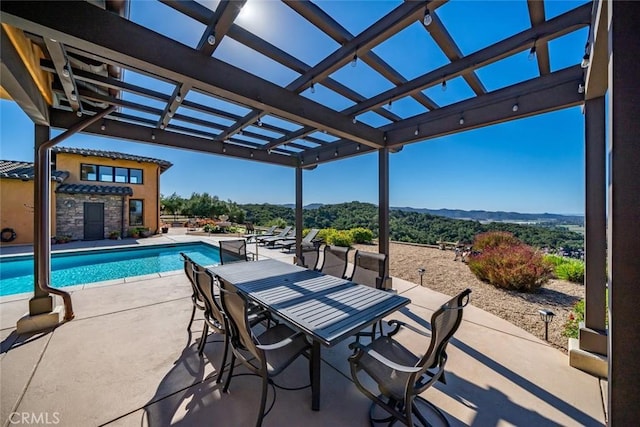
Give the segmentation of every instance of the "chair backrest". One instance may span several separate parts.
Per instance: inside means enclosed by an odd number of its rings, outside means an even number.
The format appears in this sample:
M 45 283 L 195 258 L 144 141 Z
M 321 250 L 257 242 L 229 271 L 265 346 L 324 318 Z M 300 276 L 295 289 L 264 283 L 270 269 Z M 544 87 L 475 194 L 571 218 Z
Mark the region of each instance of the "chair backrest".
M 215 288 L 217 285 L 213 275 L 202 266 L 194 262 L 193 265 L 196 281 L 196 285 L 203 297 L 205 306 L 205 315 L 209 318 L 210 322 L 219 332 L 223 333 L 225 329 L 225 317 L 219 301 L 215 297 Z
M 192 288 L 192 300 L 203 301 L 203 299 L 198 290 L 196 284 L 196 280 L 193 267 L 194 261 L 189 257 L 185 253 L 181 252 L 180 254 L 183 259 L 183 267 L 185 274 L 189 280 Z
M 386 275 L 387 254 L 384 254 L 362 251 L 357 250 L 355 254 L 354 261 L 354 270 L 350 280 L 358 284 L 369 286 L 379 289 L 383 288 Z
M 289 234 L 293 227 L 291 226 L 287 226 L 276 236 L 279 237 L 285 237 Z
M 319 232 L 319 229 L 312 228 L 302 240 L 303 243 L 312 244 L 314 240 Z
M 261 362 L 265 360 L 263 351 L 257 348 L 255 344 L 255 339 L 249 323 L 247 312 L 247 302 L 244 297 L 239 294 L 234 286 L 223 279 L 218 279 L 221 286 L 221 298 L 222 306 L 229 322 L 229 330 L 232 345 L 236 348 L 246 349 L 257 359 Z
M 429 348 L 420 361 L 418 365 L 423 367 L 422 372 L 435 367 L 440 364 L 444 352 L 449 341 L 457 330 L 461 323 L 463 314 L 463 308 L 468 304 L 469 300 L 470 289 L 466 289 L 442 305 L 431 317 L 431 340 Z
M 278 227 L 276 226 L 271 226 L 265 233 L 265 234 L 270 235 L 274 233 L 276 228 Z
M 243 261 L 248 261 L 247 254 L 246 244 L 246 240 L 242 239 L 236 240 L 222 240 L 218 242 L 219 246 L 220 258 L 220 263 L 223 264 L 232 262 Z
M 251 222 L 247 222 L 246 224 L 245 222 L 245 228 L 247 233 L 251 233 L 255 232 L 255 230 L 254 226 Z
M 344 278 L 348 262 L 347 257 L 350 248 L 328 245 L 326 245 L 324 249 L 324 259 L 322 267 L 320 271 L 325 274 L 328 274 L 337 277 Z
M 302 259 L 298 261 L 298 265 L 302 266 L 309 269 L 314 270 L 318 268 L 318 264 L 320 256 L 320 245 L 316 245 L 312 246 L 302 246 Z

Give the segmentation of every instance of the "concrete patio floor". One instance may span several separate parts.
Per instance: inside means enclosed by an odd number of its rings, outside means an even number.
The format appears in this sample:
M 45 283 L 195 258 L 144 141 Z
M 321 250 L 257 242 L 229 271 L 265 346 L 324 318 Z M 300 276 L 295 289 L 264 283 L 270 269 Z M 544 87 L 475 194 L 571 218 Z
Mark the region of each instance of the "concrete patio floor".
M 16 320 L 27 311 L 27 297 L 3 298 L 0 303 L 0 336 L 2 343 L 0 362 L 1 417 L 4 426 L 20 421 L 26 413 L 33 425 L 96 426 L 144 426 L 195 425 L 249 426 L 255 424 L 260 393 L 260 378 L 248 375 L 234 377 L 228 394 L 223 394 L 215 379 L 223 348 L 219 336 L 209 335 L 203 359 L 196 354 L 203 323 L 197 316 L 190 335 L 186 329 L 191 311 L 190 286 L 182 271 L 76 287 L 72 291 L 76 319 L 51 331 L 28 335 L 16 335 Z M 423 393 L 424 397 L 443 409 L 452 425 L 496 426 L 501 425 L 605 425 L 603 395 L 607 383 L 568 366 L 568 356 L 528 333 L 507 322 L 470 305 L 465 310 L 463 323 L 448 348 L 447 385 L 439 384 Z M 350 353 L 347 340 L 332 348 L 322 348 L 321 410 L 316 413 L 310 409 L 311 389 L 292 391 L 277 389 L 275 403 L 263 426 L 367 426 L 370 401 L 351 382 L 347 358 Z M 404 320 L 422 328 L 428 328 L 430 316 L 448 297 L 402 280 L 394 279 L 394 289 L 413 300 L 411 304 L 390 317 Z M 293 387 L 308 384 L 307 360 L 302 357 L 275 380 L 278 385 Z M 126 243 L 150 244 L 215 238 L 170 234 Z M 292 262 L 292 255 L 260 247 L 260 255 Z M 428 345 L 407 335 L 402 337 L 406 345 L 418 353 Z M 79 242 L 76 246 L 87 247 L 91 242 Z M 242 367 L 236 373 L 247 373 Z

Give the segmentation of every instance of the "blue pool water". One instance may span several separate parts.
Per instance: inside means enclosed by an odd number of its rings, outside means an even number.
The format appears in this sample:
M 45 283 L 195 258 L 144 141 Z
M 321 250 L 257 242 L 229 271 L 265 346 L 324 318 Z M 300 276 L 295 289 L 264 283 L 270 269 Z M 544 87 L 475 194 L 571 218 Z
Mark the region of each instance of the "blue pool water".
M 183 269 L 183 263 L 179 253 L 183 252 L 189 256 L 196 262 L 203 265 L 219 264 L 219 252 L 218 247 L 204 243 L 188 243 L 186 244 L 156 245 L 152 247 L 134 248 L 122 248 L 52 254 L 51 265 L 51 283 L 53 287 L 62 287 L 162 272 Z M 33 291 L 33 255 L 4 257 L 0 259 L 0 296 L 10 295 Z

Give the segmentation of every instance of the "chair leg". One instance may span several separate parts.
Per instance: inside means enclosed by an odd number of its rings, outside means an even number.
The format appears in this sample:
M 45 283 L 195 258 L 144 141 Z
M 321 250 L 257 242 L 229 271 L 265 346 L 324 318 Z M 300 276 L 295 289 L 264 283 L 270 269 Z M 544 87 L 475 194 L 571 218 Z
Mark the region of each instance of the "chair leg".
M 236 358 L 232 351 L 231 363 L 227 379 L 223 388 L 223 392 L 226 393 L 228 390 L 233 372 Z
M 198 353 L 201 357 L 202 356 L 204 348 L 204 347 L 206 343 L 208 332 L 208 324 L 205 322 L 200 342 L 198 346 Z
M 229 338 L 228 334 L 225 334 L 224 349 L 223 356 L 221 361 L 220 368 L 216 381 L 217 384 L 221 382 L 225 364 L 228 352 L 229 342 Z
M 259 416 L 256 425 L 256 427 L 261 427 L 263 419 L 264 419 L 264 412 L 266 407 L 266 403 L 268 387 L 269 382 L 268 377 L 265 372 L 265 376 L 263 376 L 262 380 L 262 391 L 261 402 L 259 412 Z
M 187 330 L 190 331 L 190 329 L 194 320 L 196 308 L 195 305 L 191 304 L 193 305 L 192 310 L 192 312 L 189 324 L 188 325 Z

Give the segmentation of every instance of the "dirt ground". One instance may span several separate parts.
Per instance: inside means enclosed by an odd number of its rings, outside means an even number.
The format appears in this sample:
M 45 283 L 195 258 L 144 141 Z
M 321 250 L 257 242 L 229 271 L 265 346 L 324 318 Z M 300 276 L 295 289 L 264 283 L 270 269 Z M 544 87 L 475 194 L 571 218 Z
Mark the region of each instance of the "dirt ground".
M 480 281 L 471 272 L 467 265 L 460 261 L 454 261 L 455 253 L 450 250 L 442 250 L 410 244 L 390 243 L 390 275 L 415 283 L 420 284 L 418 269 L 424 268 L 425 272 L 422 279 L 422 285 L 447 295 L 453 296 L 467 288 L 471 288 L 471 304 L 506 320 L 540 338 L 544 338 L 544 325 L 538 312 L 539 309 L 549 309 L 556 314 L 549 326 L 549 342 L 566 353 L 569 339 L 562 335 L 565 323 L 574 304 L 584 297 L 584 286 L 561 280 L 551 280 L 536 293 L 524 293 L 501 289 Z M 354 245 L 359 249 L 369 251 L 377 251 L 376 245 Z

